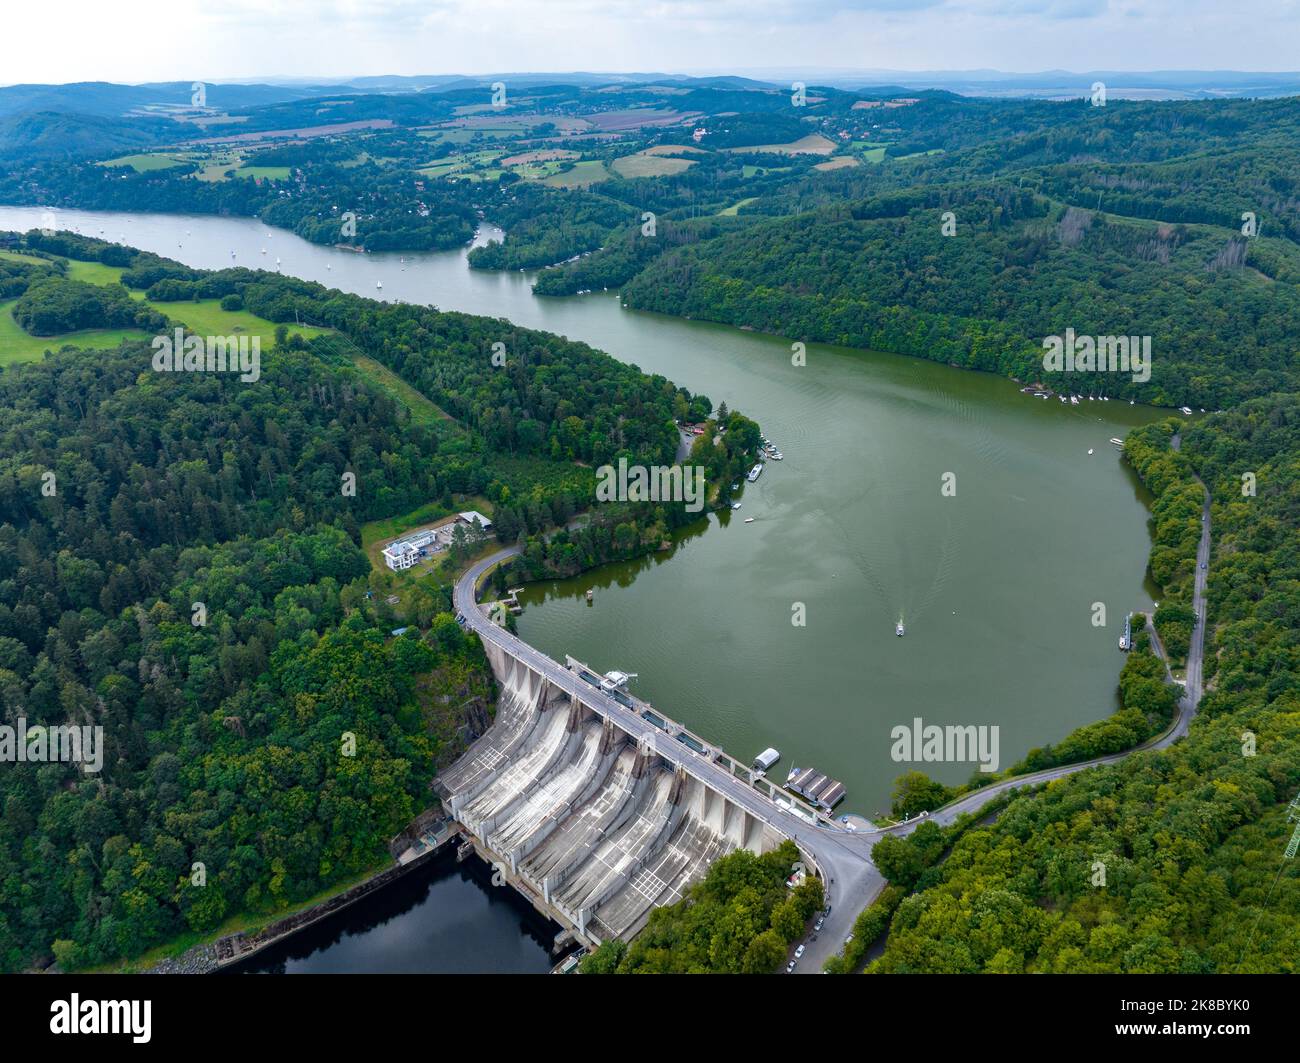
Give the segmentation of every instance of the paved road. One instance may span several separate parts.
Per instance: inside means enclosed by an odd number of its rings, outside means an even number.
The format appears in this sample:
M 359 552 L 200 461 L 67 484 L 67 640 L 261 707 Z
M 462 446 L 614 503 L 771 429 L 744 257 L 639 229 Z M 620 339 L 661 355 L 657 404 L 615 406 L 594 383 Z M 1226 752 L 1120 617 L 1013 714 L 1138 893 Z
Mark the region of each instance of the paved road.
M 637 742 L 653 742 L 657 753 L 795 841 L 819 863 L 832 909 L 816 941 L 809 941 L 796 970 L 800 973 L 819 973 L 825 960 L 839 951 L 858 913 L 874 901 L 887 884 L 869 857 L 872 846 L 886 833 L 906 835 L 926 818 L 947 826 L 963 814 L 977 812 L 992 800 L 1012 789 L 1040 785 L 1100 765 L 1113 763 L 1140 750 L 1165 748 L 1186 734 L 1201 697 L 1206 583 L 1210 544 L 1210 498 L 1205 492 L 1203 533 L 1198 550 L 1193 606 L 1201 620 L 1194 629 L 1188 658 L 1186 691 L 1170 729 L 1134 749 L 1003 780 L 965 795 L 924 817 L 891 827 L 851 831 L 837 824 L 814 823 L 772 801 L 727 769 L 674 740 L 664 740 L 663 731 L 577 677 L 565 667 L 491 621 L 476 602 L 478 580 L 493 567 L 519 552 L 517 547 L 505 548 L 474 564 L 457 582 L 454 593 L 455 608 L 482 640 L 498 646 L 601 715 L 611 719 Z

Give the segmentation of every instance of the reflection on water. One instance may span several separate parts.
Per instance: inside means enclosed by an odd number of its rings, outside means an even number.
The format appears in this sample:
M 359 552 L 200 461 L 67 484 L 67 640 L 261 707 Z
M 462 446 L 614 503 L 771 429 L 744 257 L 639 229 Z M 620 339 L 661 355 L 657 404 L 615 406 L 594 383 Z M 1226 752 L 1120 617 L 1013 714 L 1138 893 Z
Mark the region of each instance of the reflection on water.
M 458 865 L 452 848 L 369 897 L 256 956 L 236 969 L 244 973 L 545 973 L 552 965 L 549 949 L 559 928 L 545 920 L 511 888 L 493 886 L 491 869 L 474 857 Z
M 788 764 L 812 765 L 847 784 L 847 809 L 871 814 L 887 803 L 893 780 L 909 766 L 890 759 L 890 730 L 920 715 L 928 724 L 998 725 L 1005 763 L 1113 711 L 1121 657 L 1115 646 L 1127 610 L 1150 607 L 1154 589 L 1144 584 L 1149 539 L 1143 497 L 1107 439 L 1164 414 L 1119 402 L 1066 404 L 1026 396 L 1005 379 L 910 358 L 809 343 L 805 366 L 792 365 L 789 339 L 625 309 L 612 291 L 567 298 L 536 298 L 529 273 L 469 270 L 465 251 L 422 255 L 364 255 L 318 246 L 248 219 L 58 211 L 57 225 L 112 236 L 199 267 L 260 266 L 282 259 L 282 271 L 351 292 L 497 317 L 580 340 L 754 417 L 785 455 L 741 493 L 742 509 L 703 520 L 668 554 L 554 583 L 525 595 L 520 634 L 556 659 L 570 653 L 598 668 L 637 672 L 638 694 L 742 760 L 774 745 Z M 41 225 L 40 208 L 0 208 L 0 229 Z M 930 764 L 925 769 L 947 784 L 968 778 L 970 764 Z M 1092 627 L 1092 603 L 1105 602 L 1111 626 Z M 791 623 L 796 605 L 804 606 L 806 627 Z M 893 634 L 898 618 L 906 620 L 906 638 Z M 940 494 L 949 473 L 956 494 Z

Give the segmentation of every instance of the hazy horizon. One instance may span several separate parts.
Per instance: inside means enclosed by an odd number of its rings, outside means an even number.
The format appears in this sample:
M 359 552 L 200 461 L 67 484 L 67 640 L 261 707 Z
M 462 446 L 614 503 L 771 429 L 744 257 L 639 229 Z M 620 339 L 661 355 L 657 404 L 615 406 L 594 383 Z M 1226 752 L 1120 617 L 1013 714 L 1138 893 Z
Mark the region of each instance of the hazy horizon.
M 769 0 L 394 0 L 374 4 L 355 0 L 282 0 L 269 10 L 254 0 L 228 0 L 217 6 L 193 0 L 134 0 L 128 12 L 82 0 L 51 0 L 9 12 L 10 38 L 34 45 L 6 55 L 4 84 L 104 81 L 128 84 L 162 81 L 248 82 L 275 78 L 324 82 L 381 76 L 479 75 L 512 70 L 533 73 L 610 72 L 753 76 L 743 71 L 837 70 L 839 76 L 1000 74 L 1011 77 L 1101 70 L 1137 74 L 1180 72 L 1266 74 L 1291 73 L 1300 50 L 1300 0 L 1244 0 L 1231 6 L 1204 0 L 831 0 L 814 8 Z

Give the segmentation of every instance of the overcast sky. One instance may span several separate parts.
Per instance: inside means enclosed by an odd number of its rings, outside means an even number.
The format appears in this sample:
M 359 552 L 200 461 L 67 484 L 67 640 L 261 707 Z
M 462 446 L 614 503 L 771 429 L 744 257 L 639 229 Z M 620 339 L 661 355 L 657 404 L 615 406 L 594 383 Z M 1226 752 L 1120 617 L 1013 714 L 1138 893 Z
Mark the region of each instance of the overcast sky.
M 1290 71 L 1300 68 L 1300 0 L 119 0 L 17 0 L 7 5 L 0 83 L 99 80 L 127 82 L 237 78 L 590 70 L 692 72 L 763 68 L 997 69 L 1006 71 L 1210 69 Z

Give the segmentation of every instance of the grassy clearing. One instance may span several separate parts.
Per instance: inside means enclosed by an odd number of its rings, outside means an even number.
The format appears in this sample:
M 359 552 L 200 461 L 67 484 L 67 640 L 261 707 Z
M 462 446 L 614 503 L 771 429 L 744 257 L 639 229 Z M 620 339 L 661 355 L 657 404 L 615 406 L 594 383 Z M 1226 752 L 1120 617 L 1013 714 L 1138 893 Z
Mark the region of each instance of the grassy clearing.
M 124 271 L 122 267 L 109 266 L 101 263 L 76 260 L 66 260 L 68 267 L 68 279 L 99 285 L 118 284 L 122 275 Z
M 124 340 L 147 340 L 151 336 L 139 329 L 96 329 L 82 330 L 51 337 L 40 337 L 29 335 L 14 320 L 12 311 L 17 299 L 0 303 L 0 366 L 40 360 L 46 350 L 57 351 L 66 346 L 72 346 L 84 350 L 115 348 Z
M 564 149 L 542 149 L 509 156 L 501 160 L 501 165 L 511 167 L 560 160 L 575 160 L 580 157 L 579 153 Z
M 33 256 L 11 251 L 0 251 L 0 259 L 38 265 L 48 264 L 48 260 Z
M 632 179 L 673 175 L 688 169 L 694 163 L 690 160 L 640 153 L 615 159 L 611 164 L 614 171 L 624 178 Z
M 193 332 L 204 335 L 259 335 L 268 347 L 273 340 L 276 324 L 246 311 L 230 311 L 222 309 L 218 300 L 167 302 L 151 301 L 136 295 L 154 309 L 189 328 Z M 288 333 L 301 335 L 306 339 L 327 334 L 332 330 L 312 326 L 287 325 Z
M 125 340 L 148 340 L 153 335 L 138 329 L 89 329 L 47 337 L 31 336 L 18 325 L 11 314 L 17 299 L 0 303 L 0 365 L 37 360 L 48 350 L 55 351 L 69 345 L 83 350 L 113 348 Z M 259 335 L 269 347 L 273 341 L 275 324 L 246 311 L 222 310 L 219 300 L 164 302 L 148 300 L 140 291 L 130 291 L 132 297 L 197 333 L 207 335 Z M 71 279 L 101 285 L 119 283 L 123 269 L 98 263 L 64 259 Z M 429 412 L 417 407 L 416 400 L 421 400 L 443 417 L 442 411 L 411 389 L 414 400 L 393 392 L 393 386 L 378 379 L 377 375 L 362 367 L 375 382 L 411 409 L 413 416 L 423 419 Z M 288 332 L 308 339 L 327 334 L 332 330 L 311 326 L 288 325 Z M 26 258 L 14 252 L 0 252 L 7 257 Z M 389 372 L 376 361 L 375 366 L 384 373 Z M 393 380 L 405 388 L 405 383 L 393 375 Z
M 573 168 L 562 173 L 554 174 L 544 180 L 544 184 L 554 187 L 569 188 L 583 188 L 610 179 L 611 175 L 601 160 L 589 160 L 576 163 Z
M 756 201 L 759 197 L 749 197 L 742 199 L 718 212 L 720 216 L 733 216 L 737 215 L 740 209 L 747 205 Z
M 859 161 L 855 158 L 851 156 L 838 156 L 821 163 L 815 164 L 813 168 L 818 171 L 830 171 L 839 169 L 856 167 L 860 165 Z
M 239 178 L 252 179 L 287 180 L 290 175 L 290 168 L 286 166 L 242 166 L 235 170 L 234 176 Z
M 785 144 L 771 144 L 726 148 L 724 150 L 735 153 L 764 153 L 790 155 L 803 154 L 828 155 L 838 147 L 832 140 L 820 134 L 811 134 L 796 141 Z
M 413 422 L 430 424 L 440 422 L 455 424 L 454 418 L 385 366 L 368 356 L 353 353 L 352 358 L 357 368 L 381 390 L 410 411 Z
M 124 156 L 98 164 L 105 167 L 129 167 L 138 173 L 169 169 L 185 164 L 184 160 L 172 155 L 161 153 L 144 153 Z
M 638 154 L 649 155 L 674 155 L 684 153 L 707 154 L 707 149 L 689 145 L 659 144 L 645 149 Z

